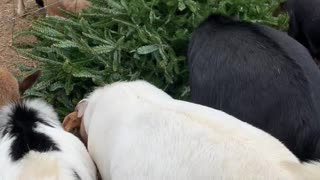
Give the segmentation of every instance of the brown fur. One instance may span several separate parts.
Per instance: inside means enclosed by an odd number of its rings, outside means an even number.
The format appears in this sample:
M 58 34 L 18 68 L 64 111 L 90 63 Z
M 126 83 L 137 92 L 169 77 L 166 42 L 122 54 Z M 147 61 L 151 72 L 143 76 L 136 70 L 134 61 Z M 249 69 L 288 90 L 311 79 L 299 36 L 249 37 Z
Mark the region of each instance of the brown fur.
M 66 116 L 63 121 L 63 127 L 65 131 L 72 132 L 75 130 L 77 130 L 77 134 L 76 134 L 82 141 L 86 146 L 88 137 L 84 128 L 84 125 L 82 119 L 86 105 L 87 105 L 87 100 L 83 99 L 77 105 L 74 111 Z
M 48 16 L 59 16 L 63 17 L 63 14 L 61 10 L 62 9 L 73 12 L 74 13 L 79 13 L 83 10 L 91 6 L 91 2 L 90 2 L 86 0 L 43 0 L 44 2 L 44 6 L 46 7 L 47 15 Z M 17 5 L 17 14 L 21 16 L 22 16 L 26 13 L 25 9 L 24 0 L 18 0 Z
M 62 9 L 75 13 L 79 13 L 83 10 L 89 7 L 90 7 L 91 3 L 89 1 L 85 0 L 60 0 L 60 3 L 59 0 L 44 0 L 44 2 L 45 6 L 49 6 L 45 9 L 47 9 L 47 16 L 59 16 L 63 17 L 63 14 L 61 10 Z
M 1 107 L 6 104 L 17 100 L 20 98 L 19 88 L 19 84 L 17 80 L 8 70 L 4 68 L 0 68 L 0 107 Z
M 26 77 L 23 81 L 19 82 L 7 69 L 3 68 L 0 67 L 0 108 L 5 105 L 12 102 L 18 101 L 21 97 L 21 96 L 25 91 L 26 90 L 31 87 L 41 74 L 41 71 L 37 71 L 30 75 Z
M 82 100 L 82 101 L 79 102 L 74 111 L 75 112 L 72 112 L 65 117 L 63 121 L 63 127 L 65 131 L 70 132 L 74 132 L 74 130 L 78 130 L 74 133 L 86 146 L 87 144 L 87 135 L 84 129 L 84 126 L 82 120 L 83 115 L 84 111 L 83 106 L 87 106 L 86 105 L 87 102 Z M 98 170 L 97 171 L 97 178 L 98 180 L 102 180 L 101 176 Z
M 84 140 L 84 138 L 87 139 L 87 137 L 83 137 L 83 136 L 87 136 L 86 134 L 84 135 L 81 132 L 81 128 L 83 128 L 82 119 L 82 117 L 78 117 L 78 111 L 76 107 L 76 110 L 73 112 L 72 112 L 65 117 L 63 121 L 63 127 L 65 131 L 70 132 L 74 132 L 74 135 L 78 137 L 85 145 L 87 144 L 87 140 Z M 98 170 L 97 171 L 97 178 L 98 180 L 102 180 L 101 176 Z M 76 132 L 73 130 L 77 130 Z

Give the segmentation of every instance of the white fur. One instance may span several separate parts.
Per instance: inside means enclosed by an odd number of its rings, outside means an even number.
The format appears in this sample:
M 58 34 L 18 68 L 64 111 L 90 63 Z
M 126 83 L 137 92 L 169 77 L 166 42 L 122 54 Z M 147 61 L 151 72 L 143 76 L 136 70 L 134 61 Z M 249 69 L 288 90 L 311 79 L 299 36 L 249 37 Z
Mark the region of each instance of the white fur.
M 26 102 L 27 106 L 31 108 L 36 109 L 40 117 L 53 126 L 51 127 L 38 123 L 34 130 L 45 134 L 53 140 L 61 151 L 54 151 L 42 153 L 33 151 L 31 151 L 20 160 L 16 162 L 12 162 L 8 152 L 15 137 L 9 137 L 8 135 L 2 136 L 3 128 L 7 126 L 8 117 L 12 112 L 12 105 L 9 105 L 3 108 L 0 112 L 0 117 L 1 121 L 0 126 L 0 180 L 76 180 L 73 171 L 77 172 L 82 180 L 92 180 L 96 179 L 96 171 L 95 166 L 88 153 L 84 145 L 74 136 L 70 133 L 64 131 L 53 108 L 42 100 L 30 100 Z
M 143 81 L 136 81 L 132 82 L 118 82 L 95 90 L 88 98 L 88 105 L 83 118 L 86 131 L 88 135 L 88 149 L 100 172 L 103 180 L 216 180 L 285 180 L 320 179 L 320 169 L 318 163 L 310 164 L 300 164 L 297 158 L 279 141 L 266 133 L 221 111 L 190 103 L 173 99 L 155 86 Z

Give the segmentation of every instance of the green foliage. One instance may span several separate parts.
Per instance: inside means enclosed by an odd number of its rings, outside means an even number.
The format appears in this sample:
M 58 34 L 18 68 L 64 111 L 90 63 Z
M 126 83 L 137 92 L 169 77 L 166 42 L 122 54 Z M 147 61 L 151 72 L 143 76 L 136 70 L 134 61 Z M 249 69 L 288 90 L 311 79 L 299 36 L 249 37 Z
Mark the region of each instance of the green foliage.
M 35 21 L 30 30 L 16 34 L 15 39 L 27 36 L 35 36 L 38 40 L 34 43 L 16 45 L 16 49 L 23 55 L 41 63 L 39 67 L 43 72 L 41 79 L 31 90 L 27 91 L 27 96 L 32 96 L 45 98 L 56 107 L 61 117 L 72 111 L 76 103 L 95 87 L 121 80 L 144 79 L 163 89 L 176 98 L 187 99 L 189 94 L 186 58 L 187 43 L 191 33 L 198 24 L 212 12 L 218 12 L 229 15 L 238 16 L 242 19 L 269 25 L 282 29 L 286 29 L 287 18 L 284 14 L 273 18 L 272 13 L 278 6 L 278 0 L 153 0 L 94 0 L 93 6 L 79 15 L 68 13 L 68 19 L 57 17 L 49 17 Z

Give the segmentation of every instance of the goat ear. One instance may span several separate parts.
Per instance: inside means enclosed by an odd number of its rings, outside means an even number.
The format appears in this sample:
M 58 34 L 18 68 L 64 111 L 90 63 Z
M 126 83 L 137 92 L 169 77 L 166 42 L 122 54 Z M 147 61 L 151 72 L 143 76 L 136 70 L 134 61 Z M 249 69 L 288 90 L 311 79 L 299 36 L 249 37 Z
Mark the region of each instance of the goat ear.
M 28 76 L 21 82 L 19 82 L 19 91 L 21 95 L 28 89 L 32 86 L 39 77 L 41 75 L 41 71 L 39 70 L 38 70 L 32 74 Z
M 75 108 L 78 114 L 77 115 L 78 118 L 82 118 L 87 107 L 88 103 L 88 99 L 83 99 L 77 104 L 76 108 Z
M 71 132 L 75 129 L 80 129 L 81 123 L 81 119 L 77 117 L 77 112 L 73 112 L 71 113 L 65 117 L 62 124 L 65 131 L 70 132 Z

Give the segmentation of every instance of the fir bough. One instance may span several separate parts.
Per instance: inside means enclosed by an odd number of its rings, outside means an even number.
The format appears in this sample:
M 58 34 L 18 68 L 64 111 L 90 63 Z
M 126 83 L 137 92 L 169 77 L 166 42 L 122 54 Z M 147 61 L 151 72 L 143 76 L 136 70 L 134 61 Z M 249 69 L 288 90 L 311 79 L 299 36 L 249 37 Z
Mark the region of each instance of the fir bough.
M 282 29 L 286 28 L 287 20 L 286 16 L 273 17 L 272 13 L 278 6 L 279 0 L 145 0 L 94 0 L 92 7 L 78 15 L 69 13 L 68 19 L 57 17 L 49 17 L 35 21 L 29 31 L 16 34 L 16 39 L 27 36 L 35 36 L 38 40 L 34 43 L 16 45 L 17 50 L 23 55 L 41 63 L 38 68 L 43 71 L 43 75 L 37 85 L 27 92 L 27 96 L 43 97 L 55 106 L 61 117 L 72 111 L 76 103 L 95 87 L 117 81 L 144 79 L 163 89 L 176 98 L 187 99 L 189 94 L 186 58 L 187 43 L 191 33 L 198 24 L 212 12 L 220 12 L 227 15 L 238 16 L 242 19 L 266 24 Z

